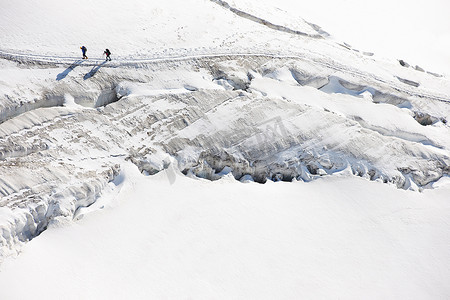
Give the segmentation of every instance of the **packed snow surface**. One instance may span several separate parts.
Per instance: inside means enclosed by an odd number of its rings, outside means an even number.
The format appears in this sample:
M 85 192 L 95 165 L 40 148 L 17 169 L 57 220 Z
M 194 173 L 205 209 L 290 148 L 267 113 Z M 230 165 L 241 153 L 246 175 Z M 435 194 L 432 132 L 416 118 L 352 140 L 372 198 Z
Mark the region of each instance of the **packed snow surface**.
M 0 14 L 0 281 L 0 299 L 47 298 L 99 299 L 122 298 L 256 298 L 433 299 L 450 297 L 446 279 L 450 277 L 449 191 L 450 159 L 450 83 L 445 70 L 417 66 L 407 57 L 389 57 L 353 47 L 333 35 L 333 28 L 321 28 L 298 11 L 279 4 L 241 0 L 172 0 L 159 3 L 132 1 L 36 1 L 3 2 Z M 113 61 L 107 63 L 101 55 L 105 48 L 111 49 Z M 81 59 L 81 45 L 88 47 L 88 60 Z
M 306 2 L 304 1 L 278 0 L 276 6 L 283 10 L 296 12 L 313 23 L 319 24 L 336 38 L 346 42 L 356 49 L 362 52 L 370 52 L 382 57 L 402 59 L 407 61 L 413 66 L 419 65 L 421 67 L 450 75 L 450 54 L 448 50 L 450 46 L 450 20 L 447 15 L 450 10 L 450 2 L 446 0 L 417 1 L 401 0 L 392 1 L 388 0 L 366 1 L 353 0 L 337 1 L 327 0 Z M 261 0 L 257 2 L 273 2 L 269 0 Z
M 67 299 L 212 299 L 299 299 L 328 299 L 335 296 L 345 299 L 440 299 L 449 293 L 448 280 L 450 273 L 447 262 L 450 258 L 448 239 L 441 239 L 450 234 L 448 219 L 450 204 L 446 196 L 450 191 L 450 178 L 442 181 L 443 189 L 419 193 L 395 189 L 385 184 L 347 177 L 325 178 L 309 183 L 239 183 L 229 176 L 213 182 L 185 177 L 172 168 L 149 177 L 142 176 L 135 166 L 128 162 L 116 180 L 109 184 L 109 192 L 98 200 L 97 207 L 78 216 L 79 221 L 53 227 L 29 243 L 17 260 L 6 260 L 0 273 L 3 299 L 21 299 L 34 298 L 57 299 L 63 295 Z

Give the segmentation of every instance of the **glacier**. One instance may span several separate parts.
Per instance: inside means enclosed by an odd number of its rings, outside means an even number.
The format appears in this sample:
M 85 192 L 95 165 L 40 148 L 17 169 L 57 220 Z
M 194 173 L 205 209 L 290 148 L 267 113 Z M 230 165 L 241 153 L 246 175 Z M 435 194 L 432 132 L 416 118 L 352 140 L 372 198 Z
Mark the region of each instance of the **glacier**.
M 114 36 L 104 26 L 107 16 L 102 14 L 93 24 L 91 8 L 80 8 L 85 14 L 69 15 L 65 21 L 60 13 L 52 12 L 47 20 L 39 20 L 39 10 L 70 11 L 75 4 L 51 2 L 55 7 L 21 1 L 5 10 L 0 29 L 3 37 L 0 54 L 0 262 L 5 261 L 0 283 L 22 258 L 24 268 L 34 260 L 26 251 L 34 242 L 67 229 L 75 240 L 83 238 L 69 227 L 85 223 L 94 232 L 96 214 L 111 223 L 118 218 L 145 219 L 148 212 L 120 213 L 126 199 L 147 199 L 147 194 L 158 190 L 158 201 L 167 196 L 167 210 L 176 210 L 185 191 L 194 211 L 199 199 L 215 198 L 213 212 L 223 206 L 234 213 L 237 200 L 264 199 L 261 209 L 255 201 L 248 205 L 267 214 L 274 207 L 299 193 L 321 205 L 332 199 L 345 207 L 345 199 L 352 198 L 352 207 L 371 206 L 370 201 L 381 201 L 387 207 L 375 209 L 372 215 L 362 208 L 358 213 L 369 219 L 375 218 L 374 225 L 363 221 L 362 228 L 377 228 L 362 240 L 369 248 L 371 239 L 378 245 L 408 245 L 415 233 L 430 234 L 428 230 L 404 227 L 407 239 L 396 233 L 398 243 L 376 237 L 388 225 L 420 224 L 434 227 L 448 246 L 448 225 L 444 220 L 448 211 L 448 180 L 450 173 L 450 81 L 447 76 L 419 68 L 408 67 L 394 59 L 387 60 L 371 53 L 359 51 L 336 39 L 323 29 L 288 12 L 245 1 L 171 1 L 164 4 L 140 4 L 135 0 L 122 10 L 119 1 L 110 1 L 108 10 L 120 20 L 126 15 L 134 18 L 113 26 Z M 434 275 L 430 278 L 440 286 L 428 293 L 416 288 L 398 289 L 398 295 L 443 296 L 449 292 L 441 286 L 443 276 Z M 72 24 L 77 17 L 83 19 L 78 30 L 66 25 L 75 35 L 63 37 L 64 32 L 51 29 L 56 24 Z M 82 39 L 87 44 L 89 60 L 80 60 L 68 47 L 76 50 Z M 99 55 L 106 42 L 114 60 L 106 63 Z M 118 210 L 116 219 L 107 219 L 105 206 Z M 325 209 L 335 220 L 349 217 L 351 209 L 335 216 L 329 209 Z M 235 232 L 219 229 L 209 233 L 206 238 L 222 234 L 227 236 Z M 287 292 L 283 298 L 315 294 L 312 288 L 311 293 Z M 38 24 L 33 27 L 14 15 L 27 16 Z M 352 233 L 361 223 L 344 223 L 353 228 L 343 239 L 352 238 Z M 408 209 L 433 211 L 428 215 L 410 214 Z M 402 281 L 411 266 L 398 266 Z M 201 298 L 216 294 L 221 285 L 215 285 Z M 252 294 L 244 293 L 222 293 L 222 298 Z M 286 226 L 281 213 L 274 226 Z M 225 205 L 227 191 L 237 194 Z M 448 261 L 440 246 L 433 245 L 444 260 Z M 102 290 L 101 294 L 84 296 L 107 298 L 108 292 Z M 291 269 L 279 278 L 299 275 Z M 422 252 L 416 250 L 407 259 L 419 258 Z M 3 294 L 14 298 L 15 289 L 10 289 Z M 292 249 L 309 252 L 293 242 Z M 285 210 L 302 205 L 285 203 Z M 219 219 L 228 224 L 227 215 L 220 214 Z M 131 223 L 126 226 L 142 228 L 146 225 Z M 430 262 L 435 268 L 440 264 L 438 258 Z M 346 195 L 341 198 L 320 190 Z M 173 293 L 172 298 L 184 297 L 184 293 Z M 250 285 L 261 283 L 245 277 Z M 358 288 L 350 298 L 361 296 Z M 397 210 L 402 211 L 400 219 L 394 218 Z M 425 242 L 427 237 L 419 236 L 417 242 Z M 192 258 L 192 251 L 186 251 L 186 259 Z M 285 197 L 275 198 L 276 193 L 286 193 Z M 325 222 L 324 229 L 337 224 Z M 339 270 L 345 271 L 345 257 Z M 280 291 L 275 287 L 266 296 Z M 203 295 L 195 289 L 191 296 Z M 106 235 L 109 244 L 115 236 Z M 104 0 L 94 6 L 108 5 Z M 247 227 L 243 218 L 237 223 Z M 375 292 L 371 295 L 393 296 Z M 208 218 L 204 226 L 212 226 Z M 418 272 L 414 280 L 422 279 Z M 314 208 L 311 213 L 322 214 Z

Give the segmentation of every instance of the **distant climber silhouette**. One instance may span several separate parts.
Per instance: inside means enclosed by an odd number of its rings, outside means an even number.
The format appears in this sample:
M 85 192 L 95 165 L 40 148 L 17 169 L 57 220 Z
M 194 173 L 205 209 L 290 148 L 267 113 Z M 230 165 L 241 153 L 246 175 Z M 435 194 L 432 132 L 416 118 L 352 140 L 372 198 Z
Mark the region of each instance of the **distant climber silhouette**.
M 107 55 L 106 56 L 106 61 L 109 61 L 107 60 L 111 61 L 111 56 L 110 58 L 111 53 L 109 49 L 106 49 L 103 54 Z
M 87 48 L 84 46 L 80 47 L 81 51 L 82 49 L 83 59 L 88 59 L 87 55 L 86 57 Z

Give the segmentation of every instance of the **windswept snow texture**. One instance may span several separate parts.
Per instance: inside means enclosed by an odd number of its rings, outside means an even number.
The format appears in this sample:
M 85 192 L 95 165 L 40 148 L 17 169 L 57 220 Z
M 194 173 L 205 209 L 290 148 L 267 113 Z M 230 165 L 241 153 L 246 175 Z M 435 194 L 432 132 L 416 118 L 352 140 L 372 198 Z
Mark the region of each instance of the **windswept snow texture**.
M 448 231 L 448 180 L 450 173 L 450 79 L 356 51 L 329 38 L 327 32 L 292 13 L 247 1 L 172 0 L 159 3 L 104 1 L 19 1 L 4 3 L 0 17 L 0 262 L 7 260 L 0 276 L 14 276 L 15 258 L 22 250 L 49 252 L 44 244 L 34 247 L 24 244 L 52 227 L 48 236 L 63 234 L 68 224 L 86 224 L 93 242 L 99 239 L 95 234 L 95 217 L 104 214 L 108 224 L 124 222 L 122 235 L 103 242 L 121 245 L 126 232 L 142 232 L 144 246 L 136 247 L 141 235 L 116 252 L 138 262 L 156 260 L 155 269 L 171 268 L 169 272 L 145 271 L 135 290 L 148 279 L 154 286 L 162 283 L 160 291 L 146 290 L 134 298 L 162 297 L 165 290 L 169 298 L 191 297 L 195 298 L 272 297 L 283 291 L 282 298 L 323 297 L 363 298 L 361 287 L 374 283 L 367 298 L 445 298 L 450 296 L 442 278 L 448 278 L 448 254 L 443 250 L 450 242 Z M 189 250 L 161 258 L 161 253 L 174 244 L 160 243 L 145 233 L 165 224 L 157 222 L 162 215 L 172 226 L 158 238 L 178 239 L 185 232 L 178 227 L 192 228 L 190 239 L 205 241 L 200 250 L 208 263 L 220 256 L 216 240 L 233 250 L 223 264 L 231 267 L 224 275 L 209 263 L 201 264 L 202 257 L 193 257 L 192 241 L 176 245 Z M 233 232 L 214 225 L 214 212 L 225 211 L 217 220 L 227 225 L 238 214 L 252 211 L 248 219 L 240 218 L 237 224 L 250 230 L 235 241 Z M 340 279 L 348 292 L 322 288 L 322 280 L 308 279 L 324 272 L 326 285 Z M 81 298 L 108 298 L 114 290 L 95 292 L 87 282 Z M 341 239 L 314 257 L 326 243 L 337 226 L 342 226 Z M 0 288 L 0 298 L 29 297 L 15 292 L 13 283 Z M 199 261 L 200 275 L 190 266 L 166 265 L 175 256 L 181 261 Z M 95 212 L 88 223 L 77 223 L 81 217 L 116 202 L 118 211 Z M 268 231 L 256 226 L 276 208 L 277 214 Z M 165 281 L 179 272 L 178 283 L 188 278 L 181 289 L 169 294 L 174 286 Z M 363 269 L 346 268 L 352 256 L 362 255 Z M 303 220 L 306 216 L 324 224 L 310 227 L 289 220 Z M 84 273 L 58 273 L 63 287 L 70 275 L 84 279 Z M 380 292 L 387 282 L 379 278 L 397 279 L 401 284 Z M 112 51 L 112 62 L 105 62 L 100 56 L 106 46 Z M 26 268 L 34 258 L 32 253 L 16 262 Z M 80 60 L 82 44 L 88 47 L 89 60 Z M 422 245 L 403 258 L 403 250 L 413 245 Z M 158 186 L 162 175 L 168 177 L 169 186 Z M 100 267 L 96 278 L 103 278 L 109 269 Z M 266 284 L 278 273 L 281 284 Z M 302 270 L 302 259 L 309 261 L 309 272 Z M 330 274 L 329 261 L 336 261 L 337 268 Z M 383 258 L 390 252 L 390 260 L 402 263 L 388 264 Z M 241 279 L 244 286 L 227 293 Z M 273 240 L 288 228 L 279 244 Z M 413 264 L 419 260 L 424 264 L 414 272 Z M 291 253 L 283 262 L 272 259 Z M 429 274 L 423 286 L 416 285 L 423 280 L 422 274 Z M 356 221 L 338 223 L 352 215 Z M 363 254 L 372 249 L 381 249 L 370 256 Z M 253 253 L 259 258 L 246 265 Z M 202 236 L 200 227 L 212 229 Z M 45 243 L 45 233 L 35 243 Z M 314 227 L 325 234 L 314 236 Z M 95 259 L 82 254 L 79 260 Z M 64 254 L 70 246 L 60 245 Z M 250 286 L 259 293 L 248 294 Z M 407 283 L 407 273 L 415 278 Z M 275 251 L 258 252 L 266 247 Z M 313 286 L 305 292 L 301 286 Z M 121 188 L 131 186 L 126 194 Z
M 187 178 L 170 168 L 151 177 L 142 176 L 135 165 L 124 163 L 119 182 L 110 183 L 111 190 L 99 199 L 97 209 L 69 226 L 51 228 L 29 243 L 19 259 L 5 261 L 0 272 L 0 295 L 5 299 L 23 299 L 34 298 L 59 299 L 63 293 L 65 299 L 324 299 L 339 297 L 345 299 L 440 299 L 449 296 L 448 278 L 450 253 L 448 247 L 450 203 L 446 197 L 450 191 L 449 177 L 441 188 L 422 193 L 393 189 L 385 184 L 347 177 L 325 178 L 309 183 L 270 183 L 263 185 L 255 183 L 241 184 L 229 176 L 213 182 Z
M 450 2 L 445 0 L 430 0 L 426 2 L 420 1 L 398 0 L 394 1 L 388 0 L 366 1 L 353 0 L 337 1 L 330 0 L 310 1 L 277 0 L 276 5 L 281 9 L 298 13 L 309 21 L 318 24 L 331 33 L 334 38 L 345 42 L 354 51 L 364 52 L 389 59 L 400 59 L 406 61 L 412 68 L 421 69 L 431 72 L 450 75 L 450 23 L 448 16 L 450 9 Z M 272 0 L 260 0 L 252 5 L 257 6 L 273 2 Z

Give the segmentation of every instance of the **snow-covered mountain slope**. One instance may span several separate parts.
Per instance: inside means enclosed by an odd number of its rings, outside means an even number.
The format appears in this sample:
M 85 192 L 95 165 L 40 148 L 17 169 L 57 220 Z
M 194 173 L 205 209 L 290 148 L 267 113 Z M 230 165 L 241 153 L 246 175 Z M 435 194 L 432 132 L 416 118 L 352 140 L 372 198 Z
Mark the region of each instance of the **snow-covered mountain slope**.
M 214 182 L 188 178 L 170 168 L 153 176 L 142 176 L 136 167 L 128 162 L 97 203 L 79 214 L 80 220 L 48 230 L 28 244 L 18 259 L 5 261 L 0 276 L 1 295 L 6 299 L 23 299 L 32 298 L 59 299 L 63 294 L 66 299 L 186 299 L 238 299 L 327 299 L 338 296 L 345 299 L 440 299 L 448 295 L 448 247 L 450 203 L 447 198 L 450 186 L 418 193 L 396 189 L 384 184 L 346 176 L 324 178 L 308 183 L 238 183 L 231 175 Z
M 161 52 L 170 53 L 183 53 L 183 49 L 187 51 L 209 49 L 203 52 L 210 53 L 211 48 L 235 51 L 240 48 L 250 48 L 263 49 L 266 43 L 275 38 L 281 41 L 288 41 L 291 35 L 285 34 L 277 37 L 267 25 L 257 26 L 255 21 L 235 13 L 246 6 L 236 5 L 236 11 L 228 10 L 228 2 L 212 0 L 173 0 L 162 3 L 142 3 L 138 1 L 131 1 L 125 5 L 120 1 L 97 1 L 95 4 L 87 0 L 82 0 L 78 2 L 49 0 L 45 2 L 20 0 L 13 3 L 7 3 L 2 11 L 0 30 L 2 37 L 2 49 L 29 54 L 39 54 L 51 56 L 78 56 L 80 44 L 87 46 L 90 56 L 99 57 L 106 46 L 110 48 L 116 57 L 136 58 L 149 58 Z M 285 19 L 286 15 L 274 15 L 262 6 L 256 11 L 251 11 L 251 15 L 271 23 L 310 35 L 320 35 L 313 27 L 298 17 L 291 17 L 279 23 L 277 21 Z M 234 9 L 235 2 L 230 2 Z
M 426 2 L 403 0 L 392 1 L 388 0 L 367 1 L 351 0 L 340 1 L 324 0 L 315 2 L 303 1 L 278 0 L 276 4 L 280 9 L 287 11 L 295 11 L 309 21 L 320 25 L 331 32 L 334 37 L 348 43 L 358 50 L 373 52 L 379 57 L 403 59 L 414 67 L 418 65 L 423 68 L 445 73 L 450 76 L 450 54 L 447 50 L 450 46 L 450 20 L 447 15 L 450 8 L 450 2 L 443 0 L 431 0 Z M 257 5 L 261 2 L 274 2 L 270 0 L 260 0 Z
M 392 191 L 391 201 L 399 195 L 430 201 L 434 211 L 448 212 L 445 194 L 450 168 L 450 81 L 447 77 L 402 65 L 398 61 L 381 59 L 369 53 L 362 53 L 332 39 L 321 28 L 298 17 L 293 13 L 255 5 L 249 1 L 193 0 L 143 4 L 137 1 L 128 1 L 126 6 L 120 1 L 72 2 L 47 0 L 7 2 L 0 13 L 0 169 L 0 260 L 19 253 L 22 245 L 47 229 L 77 219 L 90 210 L 98 209 L 106 192 L 117 195 L 124 166 L 134 164 L 143 175 L 154 175 L 169 167 L 189 177 L 217 180 L 225 176 L 244 182 L 289 181 L 311 181 L 323 177 L 349 177 L 358 182 L 357 187 L 377 190 L 378 185 L 361 182 L 356 176 L 386 184 L 382 191 Z M 113 62 L 102 61 L 101 52 L 108 47 L 113 54 Z M 79 46 L 88 46 L 88 60 L 80 59 Z M 143 176 L 130 184 L 139 185 L 152 178 Z M 446 292 L 437 286 L 431 294 L 442 295 Z M 189 179 L 189 184 L 207 184 L 202 180 Z M 396 205 L 388 207 L 386 213 L 392 214 Z M 449 243 L 442 229 L 443 244 Z M 390 225 L 379 221 L 377 228 Z M 170 180 L 182 180 L 179 173 Z M 241 189 L 234 182 L 229 189 Z M 390 243 L 390 239 L 381 239 L 378 243 Z M 295 182 L 300 191 L 306 187 Z M 341 185 L 328 178 L 333 186 Z M 443 224 L 435 222 L 434 230 Z M 399 205 L 406 209 L 408 201 Z M 174 184 L 175 189 L 186 189 Z

